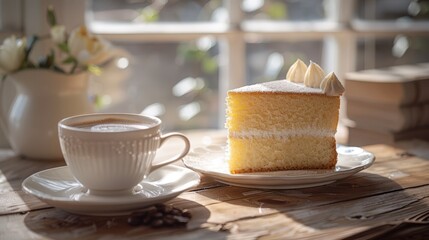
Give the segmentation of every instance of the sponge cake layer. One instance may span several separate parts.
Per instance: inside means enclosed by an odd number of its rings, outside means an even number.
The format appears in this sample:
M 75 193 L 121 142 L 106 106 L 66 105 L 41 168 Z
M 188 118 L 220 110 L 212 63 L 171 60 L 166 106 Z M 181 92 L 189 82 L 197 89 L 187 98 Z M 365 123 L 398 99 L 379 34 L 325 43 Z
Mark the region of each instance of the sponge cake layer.
M 327 96 L 318 88 L 305 87 L 304 85 L 282 80 L 242 87 L 228 92 L 227 101 L 227 118 L 226 125 L 228 129 L 228 153 L 229 165 L 231 173 L 239 173 L 269 171 L 297 169 L 325 169 L 334 167 L 337 159 L 335 136 L 338 120 L 340 100 L 338 96 Z

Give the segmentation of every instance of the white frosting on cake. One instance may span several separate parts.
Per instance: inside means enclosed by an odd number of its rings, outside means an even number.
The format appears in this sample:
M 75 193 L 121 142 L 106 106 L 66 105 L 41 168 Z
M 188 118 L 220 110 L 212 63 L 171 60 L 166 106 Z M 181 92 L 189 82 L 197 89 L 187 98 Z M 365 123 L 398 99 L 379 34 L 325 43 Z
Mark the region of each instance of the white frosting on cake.
M 301 83 L 305 82 L 304 81 L 305 74 L 307 70 L 307 67 L 303 61 L 299 59 L 297 59 L 297 61 L 292 65 L 287 73 L 286 78 L 288 80 L 292 82 Z
M 311 87 L 314 88 L 319 88 L 320 86 L 320 84 L 325 75 L 324 71 L 323 70 L 318 64 L 311 61 L 309 66 L 308 67 L 304 77 L 304 82 L 305 86 Z
M 341 83 L 333 72 L 331 72 L 323 79 L 320 85 L 320 87 L 326 95 L 331 96 L 339 96 L 343 94 L 345 90 Z
M 243 132 L 237 132 L 235 131 L 229 132 L 230 137 L 237 138 L 269 137 L 280 138 L 286 138 L 300 136 L 324 137 L 332 137 L 334 136 L 336 131 L 331 130 L 327 129 L 307 128 L 306 129 L 292 130 L 271 131 L 259 130 L 251 130 Z
M 344 92 L 344 88 L 334 73 L 332 72 L 326 76 L 322 68 L 318 64 L 311 61 L 307 69 L 305 65 L 299 58 L 290 68 L 287 74 L 287 79 L 267 82 L 249 85 L 231 90 L 229 92 L 235 93 L 258 92 L 287 93 L 310 94 L 322 94 L 328 96 L 340 96 Z M 301 78 L 305 69 L 304 79 Z
M 245 92 L 286 92 L 290 93 L 311 94 L 324 94 L 322 90 L 320 88 L 316 88 L 306 87 L 304 84 L 300 83 L 296 83 L 285 80 L 277 80 L 279 81 L 275 81 L 267 82 L 251 85 L 246 86 L 232 90 L 229 91 L 232 92 L 240 92 L 238 93 Z

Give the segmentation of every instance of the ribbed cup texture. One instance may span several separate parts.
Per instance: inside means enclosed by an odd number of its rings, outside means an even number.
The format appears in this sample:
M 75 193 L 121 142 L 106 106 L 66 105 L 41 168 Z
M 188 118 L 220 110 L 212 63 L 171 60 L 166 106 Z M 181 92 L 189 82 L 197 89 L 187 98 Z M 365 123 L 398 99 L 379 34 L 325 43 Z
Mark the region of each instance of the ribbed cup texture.
M 114 191 L 126 190 L 134 187 L 148 175 L 153 160 L 160 143 L 160 138 L 157 134 L 156 136 L 132 140 L 85 140 L 70 136 L 62 136 L 60 140 L 62 151 L 67 164 L 70 168 L 76 179 L 83 185 L 89 189 L 103 191 L 105 190 Z

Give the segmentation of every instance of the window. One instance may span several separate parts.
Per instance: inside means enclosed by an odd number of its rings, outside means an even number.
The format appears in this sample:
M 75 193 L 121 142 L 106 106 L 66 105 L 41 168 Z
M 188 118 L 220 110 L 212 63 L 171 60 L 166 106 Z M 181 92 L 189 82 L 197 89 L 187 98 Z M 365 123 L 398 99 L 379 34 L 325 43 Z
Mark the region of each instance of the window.
M 367 0 L 363 1 L 357 1 L 356 18 L 352 23 L 354 28 L 358 30 L 359 34 L 357 41 L 357 70 L 372 68 L 378 68 L 390 66 L 425 62 L 429 61 L 429 1 L 406 0 L 396 1 L 392 5 L 392 1 L 382 0 Z
M 228 33 L 226 20 L 227 16 L 223 1 L 103 1 L 93 0 L 90 6 L 90 16 L 87 22 L 93 31 L 111 39 L 115 45 L 121 47 L 130 53 L 129 59 L 125 56 L 130 65 L 124 71 L 119 71 L 110 88 L 104 84 L 98 84 L 104 88 L 105 97 L 113 104 L 104 107 L 103 111 L 120 111 L 139 112 L 159 116 L 163 121 L 166 129 L 217 128 L 219 124 L 221 99 L 220 95 L 220 66 L 221 50 L 225 35 Z M 117 88 L 118 80 L 122 76 L 123 82 L 121 87 Z M 104 82 L 110 75 L 106 74 L 99 80 Z

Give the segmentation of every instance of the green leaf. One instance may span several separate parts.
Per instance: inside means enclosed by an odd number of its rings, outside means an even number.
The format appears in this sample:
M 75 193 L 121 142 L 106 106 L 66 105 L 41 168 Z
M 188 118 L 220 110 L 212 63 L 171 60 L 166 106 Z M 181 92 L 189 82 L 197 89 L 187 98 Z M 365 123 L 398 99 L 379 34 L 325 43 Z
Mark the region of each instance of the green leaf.
M 76 63 L 77 61 L 74 57 L 70 56 L 69 57 L 62 61 L 62 63 L 67 64 Z
M 191 48 L 186 52 L 185 53 L 185 59 L 193 61 L 199 61 L 203 60 L 206 56 L 206 52 L 200 50 L 196 48 Z
M 87 67 L 88 71 L 97 76 L 101 75 L 102 71 L 101 68 L 95 65 L 88 65 Z
M 47 12 L 47 20 L 50 26 L 52 27 L 56 25 L 57 25 L 56 18 L 54 10 L 52 6 L 49 6 Z
M 204 72 L 209 74 L 214 73 L 215 73 L 218 68 L 218 64 L 215 58 L 213 57 L 206 57 L 208 58 L 204 58 L 202 62 L 202 67 Z
M 136 19 L 137 21 L 146 22 L 155 22 L 159 20 L 159 10 L 156 9 L 150 6 L 147 6 L 139 11 L 139 14 Z
M 286 19 L 287 17 L 287 6 L 283 3 L 279 2 L 275 2 L 271 4 L 270 4 L 267 9 L 266 12 L 268 16 L 272 19 L 277 20 Z
M 27 41 L 27 45 L 25 51 L 25 58 L 28 59 L 28 57 L 35 44 L 38 40 L 39 38 L 36 36 L 30 36 Z
M 98 96 L 100 95 L 95 95 L 94 98 L 94 102 L 97 109 L 101 109 L 102 108 L 104 104 L 103 105 L 102 97 Z
M 183 44 L 178 47 L 178 54 L 184 59 L 188 61 L 194 61 L 196 62 L 201 61 L 207 56 L 207 52 L 199 49 L 193 44 L 187 43 L 189 44 Z
M 25 53 L 23 62 L 22 63 L 21 68 L 25 68 L 31 65 L 33 65 L 29 59 L 30 52 L 31 52 L 35 44 L 38 40 L 39 38 L 36 36 L 30 36 L 29 38 L 28 36 L 27 44 L 25 49 Z
M 69 51 L 69 47 L 67 43 L 61 43 L 57 44 L 57 45 L 61 51 L 68 53 Z

